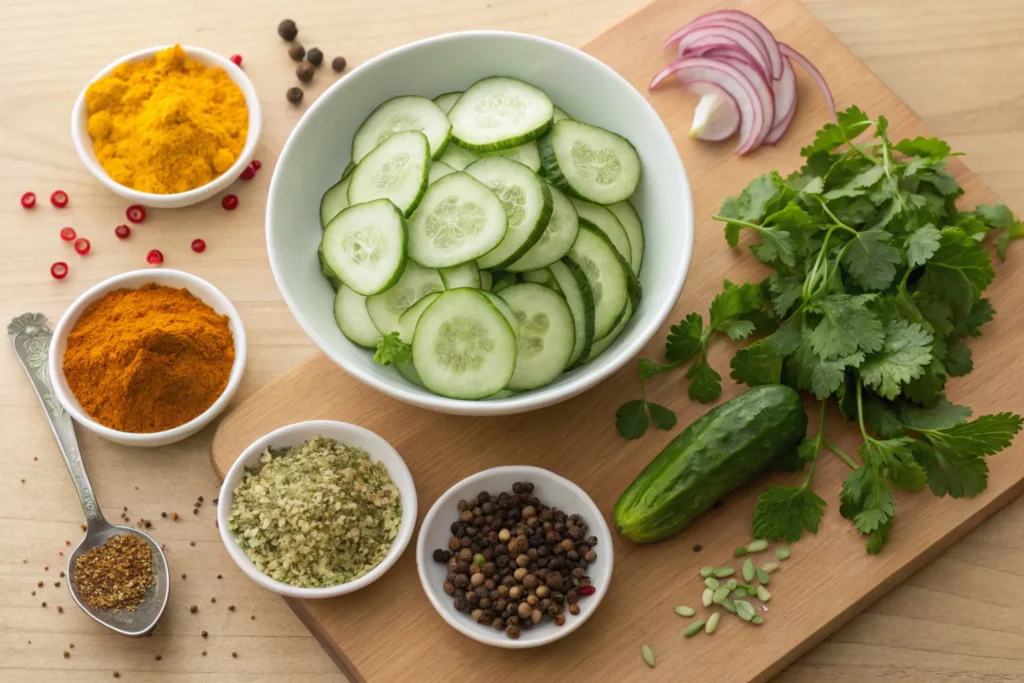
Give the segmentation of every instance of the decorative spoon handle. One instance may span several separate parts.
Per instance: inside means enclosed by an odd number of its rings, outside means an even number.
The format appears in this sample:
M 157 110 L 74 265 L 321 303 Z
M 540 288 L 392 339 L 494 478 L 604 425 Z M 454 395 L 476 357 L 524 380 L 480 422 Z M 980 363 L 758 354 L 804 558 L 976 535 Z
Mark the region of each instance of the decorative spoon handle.
M 106 523 L 100 510 L 84 467 L 71 418 L 54 396 L 48 371 L 48 356 L 53 334 L 47 325 L 45 316 L 39 313 L 26 313 L 13 319 L 7 328 L 17 355 L 28 376 L 37 395 L 42 404 L 51 429 L 77 490 L 89 525 L 97 523 Z

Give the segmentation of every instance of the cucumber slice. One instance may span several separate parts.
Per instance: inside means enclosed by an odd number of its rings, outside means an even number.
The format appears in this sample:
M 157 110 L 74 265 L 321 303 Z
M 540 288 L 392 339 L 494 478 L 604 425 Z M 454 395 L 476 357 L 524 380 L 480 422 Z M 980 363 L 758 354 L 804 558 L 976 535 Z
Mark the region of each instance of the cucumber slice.
M 550 127 L 553 114 L 553 105 L 547 95 L 535 87 L 517 79 L 496 76 L 480 80 L 467 89 L 448 113 L 452 126 L 452 137 L 460 145 L 471 150 L 481 152 L 495 151 L 517 146 L 538 138 Z
M 570 367 L 589 354 L 594 337 L 595 310 L 592 291 L 584 273 L 572 262 L 564 260 L 552 264 L 549 268 L 569 306 L 573 316 L 575 332 L 575 344 L 568 363 Z
M 630 265 L 635 275 L 639 275 L 642 264 L 645 245 L 645 239 L 641 220 L 635 209 L 628 200 L 610 205 L 607 207 L 617 218 L 625 231 L 631 250 Z
M 462 94 L 460 90 L 459 92 L 451 92 L 445 93 L 433 98 L 433 102 L 447 115 Z
M 574 120 L 566 112 L 557 106 L 554 106 L 553 109 L 552 126 L 562 120 Z
M 541 166 L 539 150 L 536 142 L 532 141 L 526 144 L 490 153 L 483 154 L 482 157 L 495 156 L 500 156 L 520 163 L 526 166 L 535 172 L 539 171 Z
M 534 283 L 521 283 L 505 289 L 500 295 L 509 305 L 519 323 L 518 355 L 514 373 L 507 385 L 512 390 L 526 390 L 545 386 L 555 379 L 566 367 L 575 343 L 575 329 L 572 314 L 564 298 L 550 288 Z
M 481 292 L 499 311 L 506 319 L 511 327 L 517 340 L 519 339 L 520 331 L 519 321 L 516 317 L 513 311 L 507 302 L 498 295 L 491 292 L 487 292 L 481 290 Z
M 527 271 L 521 274 L 521 278 L 523 282 L 536 283 L 554 290 L 560 293 L 560 289 L 550 269 L 546 267 L 541 269 L 531 271 Z
M 406 254 L 407 232 L 406 222 L 400 211 L 388 200 L 381 199 L 348 207 L 333 218 L 324 231 L 321 248 L 325 263 L 338 278 L 356 292 L 367 296 L 383 292 L 399 281 L 406 267 Z
M 492 291 L 493 277 L 490 271 L 484 271 L 479 271 L 480 279 L 480 289 L 484 291 Z
M 427 307 L 441 294 L 436 292 L 426 295 L 410 307 L 399 316 L 399 338 L 407 344 L 411 344 L 413 340 L 417 322 Z
M 494 293 L 498 293 L 503 289 L 518 283 L 519 279 L 516 274 L 502 271 L 493 274 L 492 283 L 490 291 Z
M 334 315 L 337 325 L 344 336 L 354 343 L 364 347 L 372 349 L 376 347 L 381 338 L 380 333 L 371 321 L 366 309 L 366 297 L 342 284 L 336 294 L 334 304 Z
M 513 397 L 514 396 L 520 393 L 520 392 L 509 389 L 502 389 L 494 394 L 481 400 L 495 400 Z
M 353 161 L 350 160 L 345 167 L 340 177 L 341 180 L 344 180 L 350 176 L 356 165 Z
M 419 387 L 426 388 L 416 369 L 413 361 L 409 360 L 402 363 L 395 364 L 394 366 L 397 371 L 403 378 Z
M 508 223 L 502 201 L 482 182 L 465 172 L 456 172 L 446 176 L 426 189 L 420 206 L 411 218 L 409 226 L 409 257 L 421 265 L 429 267 L 450 267 L 484 256 L 501 243 L 507 232 Z
M 428 176 L 428 186 L 445 176 L 455 172 L 457 170 L 440 160 L 432 162 Z
M 322 242 L 317 253 L 321 272 L 327 279 L 336 293 L 343 284 L 327 263 L 323 253 Z
M 621 224 L 612 212 L 605 207 L 582 200 L 573 198 L 572 201 L 581 222 L 585 222 L 592 227 L 598 229 L 608 238 L 619 253 L 629 264 L 632 255 L 630 243 L 627 235 Z
M 553 203 L 553 212 L 546 227 L 537 242 L 521 257 L 507 268 L 514 273 L 541 268 L 557 262 L 568 252 L 576 238 L 579 226 L 578 215 L 571 201 L 561 191 L 549 185 Z
M 584 274 L 592 292 L 595 310 L 594 340 L 598 341 L 608 335 L 622 316 L 629 298 L 628 289 L 628 278 L 632 273 L 609 241 L 597 230 L 582 223 L 576 241 L 565 258 L 570 268 L 574 265 Z
M 545 175 L 555 185 L 570 195 L 599 204 L 606 205 L 625 200 L 634 192 L 640 180 L 641 166 L 639 158 L 631 143 L 624 138 L 607 130 L 570 120 L 563 120 L 553 126 L 551 133 L 540 140 L 541 157 Z
M 444 111 L 430 99 L 419 96 L 403 96 L 390 99 L 377 107 L 358 128 L 353 138 L 352 149 L 352 159 L 357 164 L 373 150 L 394 134 L 404 131 L 418 131 L 425 135 L 429 143 L 429 151 L 431 158 L 438 158 L 443 152 L 450 138 L 452 127 Z
M 417 323 L 412 346 L 413 362 L 426 387 L 433 392 L 450 398 L 463 399 L 478 399 L 492 395 L 506 386 L 515 369 L 517 350 L 516 338 L 511 327 L 503 315 L 477 290 L 462 288 L 443 292 L 426 310 Z
M 354 205 L 382 198 L 390 199 L 408 218 L 418 205 L 427 187 L 430 159 L 427 138 L 419 131 L 406 131 L 393 134 L 368 154 L 358 165 L 351 175 L 348 196 L 349 204 Z
M 465 171 L 488 187 L 500 200 L 507 217 L 507 231 L 499 244 L 493 249 L 479 258 L 480 268 L 502 268 L 516 261 L 539 240 L 549 221 L 553 208 L 553 199 L 547 184 L 525 166 L 516 162 L 499 157 L 490 157 L 473 162 Z
M 453 289 L 463 287 L 480 288 L 481 284 L 481 272 L 474 261 L 470 261 L 465 263 L 448 268 L 443 268 L 439 269 L 440 275 L 446 289 Z
M 633 307 L 631 302 L 627 302 L 626 310 L 620 320 L 608 335 L 593 344 L 589 353 L 582 362 L 587 363 L 595 359 L 608 349 L 612 344 L 621 334 L 631 318 L 633 313 Z
M 349 206 L 348 195 L 349 178 L 345 177 L 326 191 L 321 199 L 320 208 L 320 220 L 322 228 L 326 228 L 327 225 L 336 215 Z
M 457 144 L 451 143 L 446 149 L 438 161 L 443 162 L 457 170 L 463 170 L 469 165 L 478 160 L 479 156 L 465 149 Z
M 368 297 L 366 303 L 367 311 L 375 327 L 384 335 L 400 330 L 399 320 L 402 313 L 428 294 L 445 290 L 438 270 L 424 268 L 409 260 L 400 280 L 391 288 L 381 293 Z

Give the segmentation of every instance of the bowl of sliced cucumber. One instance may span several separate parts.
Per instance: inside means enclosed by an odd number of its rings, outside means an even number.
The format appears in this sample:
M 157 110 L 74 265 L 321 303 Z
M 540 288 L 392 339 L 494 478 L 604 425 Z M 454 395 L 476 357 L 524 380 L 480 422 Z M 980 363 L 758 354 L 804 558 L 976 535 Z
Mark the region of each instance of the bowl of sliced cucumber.
M 691 260 L 694 228 L 691 193 L 684 168 L 669 132 L 643 95 L 607 65 L 575 48 L 535 36 L 497 31 L 474 31 L 438 36 L 397 48 L 365 63 L 329 88 L 305 114 L 287 141 L 273 175 L 267 209 L 267 244 L 274 277 L 288 306 L 306 332 L 330 358 L 362 382 L 399 400 L 442 412 L 479 415 L 519 413 L 556 403 L 585 391 L 618 370 L 654 336 L 676 303 Z

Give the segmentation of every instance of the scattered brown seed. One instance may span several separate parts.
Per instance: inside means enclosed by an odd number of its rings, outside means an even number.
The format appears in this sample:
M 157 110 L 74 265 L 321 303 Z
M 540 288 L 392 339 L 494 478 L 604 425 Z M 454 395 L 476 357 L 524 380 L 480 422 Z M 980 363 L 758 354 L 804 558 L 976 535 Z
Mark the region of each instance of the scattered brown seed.
M 219 498 L 214 498 L 212 501 L 213 504 L 218 504 L 219 500 Z
M 237 658 L 237 652 L 232 652 L 231 654 L 233 658 Z
M 201 632 L 201 636 L 204 638 L 207 638 L 208 636 L 208 632 L 204 630 L 204 631 Z
M 331 64 L 333 71 L 340 73 L 344 71 L 346 67 L 347 63 L 345 57 L 339 56 L 333 59 Z
M 288 50 L 289 57 L 296 62 L 301 62 L 306 55 L 306 49 L 299 43 L 294 41 Z
M 31 590 L 31 595 L 34 596 L 36 595 L 36 591 L 34 589 L 32 592 Z
M 44 565 L 44 570 L 48 571 L 49 570 L 49 566 L 48 565 Z
M 59 575 L 62 579 L 63 578 L 65 577 L 65 573 L 64 571 L 60 571 Z
M 187 574 L 183 573 L 181 576 L 182 580 L 186 580 L 187 576 Z
M 69 643 L 69 648 L 72 649 L 74 648 L 74 644 L 72 642 L 70 645 Z
M 207 655 L 207 651 L 205 650 L 203 650 L 201 654 L 203 655 L 201 656 L 205 656 Z
M 296 23 L 290 19 L 285 19 L 280 22 L 277 29 L 279 36 L 286 41 L 290 41 L 294 40 L 298 33 L 298 29 Z
M 192 511 L 194 515 L 197 515 L 198 513 L 198 509 L 194 507 Z
M 211 597 L 211 603 L 216 603 L 216 599 L 215 597 Z
M 190 546 L 194 547 L 196 544 L 194 540 L 192 541 L 190 541 Z
M 54 584 L 55 587 L 60 587 L 61 583 L 60 581 L 55 581 Z
M 47 603 L 45 601 L 41 603 L 41 605 L 43 608 L 47 607 Z
M 293 105 L 297 105 L 301 103 L 303 98 L 304 93 L 301 88 L 297 87 L 292 87 L 287 90 L 286 95 L 287 100 Z
M 299 80 L 304 83 L 308 83 L 312 80 L 314 73 L 314 67 L 306 61 L 296 68 L 296 75 Z
M 229 605 L 228 609 L 233 612 L 236 608 L 235 605 Z
M 63 657 L 65 658 L 69 658 L 70 656 L 70 652 L 66 650 L 64 651 L 63 652 Z
M 80 524 L 81 529 L 83 532 L 87 530 L 87 525 L 83 523 L 84 524 Z
M 162 655 L 158 654 L 154 656 L 156 661 L 161 661 L 162 659 Z
M 66 546 L 70 546 L 70 541 L 68 540 L 65 541 L 66 545 Z
M 255 620 L 256 618 L 256 616 L 255 615 L 251 615 L 250 618 L 251 620 Z
M 58 613 L 63 613 L 63 607 L 60 605 L 57 606 Z
M 217 577 L 218 580 L 222 579 L 222 575 L 220 574 L 218 574 Z
M 177 512 L 172 512 L 171 516 L 172 520 L 176 521 L 177 520 L 179 519 L 179 516 Z
M 190 613 L 194 613 L 193 614 L 197 613 L 198 609 L 199 608 L 195 605 L 191 605 L 189 609 Z
M 43 587 L 44 586 L 44 582 L 41 580 L 40 579 L 37 583 L 38 588 L 39 587 Z
M 115 678 L 119 678 L 120 677 L 120 673 L 118 671 L 114 671 L 113 673 L 113 677 Z
M 164 511 L 161 512 L 161 517 L 164 518 L 166 518 L 167 517 L 167 513 Z
M 314 47 L 309 50 L 306 55 L 307 60 L 315 67 L 319 67 L 323 60 L 324 56 L 322 51 L 318 48 Z
M 205 501 L 204 500 L 203 496 L 199 496 L 197 500 L 201 503 Z

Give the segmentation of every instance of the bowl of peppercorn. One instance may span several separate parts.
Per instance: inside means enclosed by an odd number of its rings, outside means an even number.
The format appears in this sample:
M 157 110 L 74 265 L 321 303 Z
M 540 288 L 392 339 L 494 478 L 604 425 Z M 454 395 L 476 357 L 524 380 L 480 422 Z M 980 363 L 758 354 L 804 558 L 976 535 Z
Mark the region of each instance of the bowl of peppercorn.
M 518 649 L 541 646 L 564 637 L 581 626 L 597 608 L 608 589 L 612 575 L 613 555 L 611 533 L 596 504 L 582 488 L 549 470 L 528 466 L 505 466 L 482 471 L 459 482 L 437 500 L 426 515 L 418 537 L 416 559 L 420 580 L 430 602 L 447 623 L 465 635 L 487 645 Z

